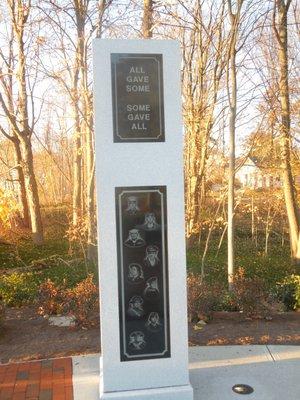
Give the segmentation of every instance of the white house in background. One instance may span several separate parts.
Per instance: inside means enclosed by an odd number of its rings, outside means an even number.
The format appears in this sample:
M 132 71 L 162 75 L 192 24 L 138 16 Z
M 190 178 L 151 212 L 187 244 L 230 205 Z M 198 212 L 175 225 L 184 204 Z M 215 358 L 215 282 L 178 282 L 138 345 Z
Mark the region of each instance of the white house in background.
M 246 187 L 254 189 L 263 188 L 280 188 L 282 185 L 282 183 L 279 171 L 273 170 L 263 167 L 255 157 L 249 157 L 245 160 L 240 160 L 240 165 L 236 172 L 236 179 L 241 183 L 242 187 Z

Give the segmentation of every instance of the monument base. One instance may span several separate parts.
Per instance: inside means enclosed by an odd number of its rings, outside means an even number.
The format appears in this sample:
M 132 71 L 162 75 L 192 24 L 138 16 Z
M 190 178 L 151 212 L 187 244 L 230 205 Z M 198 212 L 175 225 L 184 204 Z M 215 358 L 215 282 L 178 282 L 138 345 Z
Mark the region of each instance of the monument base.
M 141 390 L 134 390 L 103 393 L 100 387 L 100 400 L 154 400 L 193 400 L 193 389 L 189 384 L 184 386 L 178 386 L 162 388 L 147 389 Z

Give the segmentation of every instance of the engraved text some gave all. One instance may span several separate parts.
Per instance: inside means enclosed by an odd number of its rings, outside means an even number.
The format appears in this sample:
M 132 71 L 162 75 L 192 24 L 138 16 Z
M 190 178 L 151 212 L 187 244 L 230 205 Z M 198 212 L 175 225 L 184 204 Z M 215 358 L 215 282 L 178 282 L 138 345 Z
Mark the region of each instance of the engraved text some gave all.
M 147 75 L 142 67 L 137 67 L 131 66 L 130 69 L 129 74 L 126 78 L 126 91 L 129 93 L 150 93 L 149 75 Z M 133 130 L 147 130 L 146 124 L 142 121 L 150 121 L 150 113 L 151 109 L 150 104 L 127 104 L 126 108 L 128 113 L 127 117 L 129 121 L 133 121 L 131 128 Z

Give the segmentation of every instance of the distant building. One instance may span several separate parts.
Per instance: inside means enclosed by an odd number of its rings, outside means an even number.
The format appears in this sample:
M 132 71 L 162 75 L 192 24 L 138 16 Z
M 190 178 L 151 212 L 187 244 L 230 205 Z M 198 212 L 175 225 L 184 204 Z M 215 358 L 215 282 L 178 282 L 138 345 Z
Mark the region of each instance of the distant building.
M 258 162 L 260 161 L 254 157 L 249 157 L 245 160 L 239 160 L 237 164 L 240 164 L 236 172 L 236 178 L 240 183 L 243 187 L 247 187 L 252 189 L 267 188 L 281 188 L 282 184 L 281 178 L 279 170 L 272 169 L 264 167 L 262 163 Z M 298 176 L 294 178 L 296 182 L 300 180 Z

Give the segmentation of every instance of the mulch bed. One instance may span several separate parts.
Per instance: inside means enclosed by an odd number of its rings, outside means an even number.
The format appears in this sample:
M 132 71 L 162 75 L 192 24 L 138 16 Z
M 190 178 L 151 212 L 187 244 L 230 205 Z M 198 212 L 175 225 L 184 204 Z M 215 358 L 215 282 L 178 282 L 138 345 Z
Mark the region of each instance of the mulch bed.
M 0 338 L 0 363 L 69 356 L 79 354 L 96 353 L 100 351 L 100 341 L 99 326 L 86 329 L 76 327 L 70 328 L 50 326 L 45 318 L 38 316 L 34 307 L 24 307 L 20 308 L 7 308 L 6 316 Z M 195 331 L 194 324 L 189 324 L 189 345 L 223 345 L 258 344 L 273 344 L 300 345 L 300 313 L 293 312 L 289 313 L 272 315 L 272 320 L 246 320 L 244 316 L 238 313 L 215 313 L 211 321 Z
M 36 308 L 32 307 L 23 307 L 21 308 L 7 308 L 4 324 L 4 329 L 1 329 L 0 344 L 0 363 L 5 363 L 9 362 L 40 359 L 69 356 L 80 354 L 99 352 L 100 348 L 99 334 L 99 327 L 94 327 L 87 329 L 50 326 L 47 320 L 41 316 L 37 315 Z
M 194 329 L 195 324 L 189 324 L 189 345 L 241 345 L 254 344 L 295 345 L 300 345 L 300 312 L 291 312 L 272 315 L 270 320 L 262 319 L 247 319 L 240 313 L 215 312 L 211 321 L 202 327 Z

